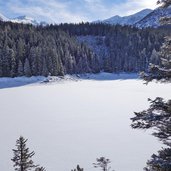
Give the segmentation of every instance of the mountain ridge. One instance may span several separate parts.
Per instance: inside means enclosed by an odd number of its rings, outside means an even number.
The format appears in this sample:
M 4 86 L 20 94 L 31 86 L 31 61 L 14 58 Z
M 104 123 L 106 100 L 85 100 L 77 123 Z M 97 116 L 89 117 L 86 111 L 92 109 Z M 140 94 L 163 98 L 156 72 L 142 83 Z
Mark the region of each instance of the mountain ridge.
M 37 26 L 40 25 L 45 25 L 49 24 L 44 21 L 40 21 L 40 22 L 31 17 L 24 15 L 13 18 L 8 18 L 4 16 L 4 15 L 0 13 L 0 21 L 9 22 L 17 23 L 30 24 Z
M 134 14 L 126 16 L 120 17 L 122 16 L 116 15 L 114 16 L 104 20 L 98 20 L 91 23 L 101 23 L 113 25 L 117 25 L 118 24 L 124 26 L 124 25 L 128 25 L 133 26 L 139 28 L 153 27 L 155 28 L 160 27 L 160 21 L 159 23 L 160 18 L 165 16 L 167 17 L 171 17 L 171 6 L 165 9 L 166 8 L 163 8 L 159 7 L 153 10 L 151 9 L 145 9 L 138 12 Z M 26 16 L 25 15 L 16 17 L 11 19 L 6 17 L 2 14 L 0 12 L 0 21 L 2 21 L 7 22 L 7 21 L 15 23 L 31 24 L 35 26 L 36 26 L 40 25 L 45 26 L 49 24 L 43 21 L 38 21 L 33 18 Z
M 143 10 L 142 10 L 134 14 L 126 16 L 120 17 L 122 16 L 116 15 L 114 16 L 104 20 L 101 20 L 95 21 L 96 23 L 100 22 L 103 23 L 115 25 L 117 24 L 124 25 L 133 25 L 137 23 L 137 22 L 141 20 L 146 16 L 154 10 L 149 9 L 145 9 Z
M 171 17 L 171 6 L 167 8 L 160 8 L 162 7 L 157 8 L 149 14 L 146 16 L 141 20 L 135 24 L 136 27 L 141 28 L 152 27 L 156 28 L 161 26 L 160 23 L 160 18 L 165 17 Z

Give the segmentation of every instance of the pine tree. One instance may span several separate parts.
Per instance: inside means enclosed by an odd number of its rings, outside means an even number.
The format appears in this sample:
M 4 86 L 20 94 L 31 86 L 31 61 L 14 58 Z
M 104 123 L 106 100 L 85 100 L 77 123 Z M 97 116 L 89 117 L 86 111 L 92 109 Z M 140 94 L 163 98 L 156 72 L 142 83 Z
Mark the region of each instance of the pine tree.
M 73 171 L 84 171 L 83 167 L 82 169 L 78 164 L 76 168 L 77 169 L 70 170 Z
M 10 76 L 10 69 L 9 54 L 9 47 L 7 46 L 3 48 L 5 49 L 2 51 L 2 58 L 3 66 L 2 64 L 3 72 L 3 76 L 8 77 Z
M 37 49 L 34 47 L 33 47 L 30 49 L 29 58 L 31 62 L 31 71 L 34 76 L 38 75 L 38 69 L 37 60 L 38 56 Z
M 153 80 L 155 79 L 159 81 L 171 81 L 171 37 L 166 37 L 163 45 L 159 54 L 159 59 L 158 56 L 156 56 L 156 60 L 159 60 L 161 64 L 159 65 L 154 64 L 150 64 L 149 68 L 149 72 L 147 73 L 142 72 L 141 75 L 142 78 L 148 82 Z M 154 58 L 153 59 L 154 61 Z
M 163 8 L 166 8 L 170 6 L 171 4 L 171 0 L 158 0 L 157 3 L 157 4 L 161 4 Z
M 157 155 L 155 154 L 152 155 L 152 159 L 148 160 L 147 165 L 148 166 L 144 169 L 147 171 L 170 171 L 171 169 L 171 100 L 170 100 L 166 102 L 161 98 L 159 98 L 159 97 L 154 100 L 149 99 L 150 103 L 150 108 L 141 112 L 135 113 L 135 117 L 132 118 L 132 128 L 137 129 L 147 129 L 154 128 L 152 129 L 157 131 L 153 132 L 153 136 L 157 137 L 161 141 L 169 148 L 163 148 L 163 149 L 159 151 Z
M 132 118 L 132 128 L 137 129 L 145 129 L 154 128 L 152 129 L 156 131 L 152 133 L 156 137 L 161 141 L 168 147 L 166 148 L 162 148 L 162 150 L 158 151 L 158 154 L 153 154 L 150 160 L 148 160 L 147 165 L 148 166 L 143 169 L 146 171 L 171 171 L 171 100 L 165 101 L 160 97 L 158 97 L 154 100 L 149 99 L 150 103 L 150 107 L 146 110 L 139 112 L 135 113 L 135 117 Z M 150 68 L 149 73 L 145 74 L 143 72 L 142 77 L 148 82 L 153 80 L 153 79 L 165 81 L 171 81 L 171 39 L 170 37 L 166 37 L 165 41 L 161 49 L 160 56 L 161 61 L 161 65 L 159 66 L 160 65 L 151 64 Z M 171 4 L 171 0 L 159 0 L 158 3 L 163 5 L 162 6 L 163 8 L 167 7 Z
M 3 75 L 3 63 L 1 55 L 0 56 L 0 77 L 4 76 Z M 1 51 L 0 50 L 0 52 L 1 52 Z
M 27 139 L 26 139 L 21 136 L 20 136 L 18 140 L 17 138 L 16 145 L 16 149 L 13 149 L 14 157 L 11 159 L 14 163 L 14 165 L 13 165 L 16 171 L 27 171 L 37 167 L 37 165 L 34 165 L 34 161 L 33 163 L 32 158 L 35 154 L 34 151 L 30 152 L 29 153 L 29 148 L 26 147 L 26 145 Z
M 17 66 L 16 68 L 16 62 L 15 55 L 13 50 L 10 50 L 10 54 L 11 66 L 10 76 L 12 77 L 16 76 L 16 70 Z
M 17 72 L 18 76 L 23 76 L 24 74 L 24 70 L 23 65 L 21 61 L 22 60 L 19 60 L 18 65 L 18 71 Z
M 96 163 L 93 163 L 94 167 L 97 168 L 101 168 L 102 170 L 103 171 L 109 171 L 111 167 L 109 166 L 108 165 L 112 162 L 110 160 L 104 157 L 101 157 L 96 159 Z
M 34 170 L 37 171 L 45 171 L 47 170 L 43 167 L 38 167 Z
M 41 74 L 44 76 L 48 76 L 49 74 L 47 67 L 46 61 L 44 57 L 43 60 L 43 68 L 42 66 L 43 69 Z
M 30 77 L 31 75 L 31 70 L 28 58 L 26 58 L 24 65 L 24 75 Z
M 151 64 L 150 64 L 149 68 L 149 72 L 147 73 L 142 72 L 141 75 L 142 78 L 148 82 L 154 80 L 154 79 L 164 81 L 171 81 L 171 38 L 170 36 L 166 36 L 165 38 L 165 42 L 164 42 L 162 47 L 161 48 L 159 55 L 161 65 Z M 158 0 L 157 3 L 163 5 L 160 7 L 166 8 L 170 6 L 171 4 L 171 0 Z M 170 24 L 171 17 L 162 17 L 160 20 L 161 25 L 166 25 Z

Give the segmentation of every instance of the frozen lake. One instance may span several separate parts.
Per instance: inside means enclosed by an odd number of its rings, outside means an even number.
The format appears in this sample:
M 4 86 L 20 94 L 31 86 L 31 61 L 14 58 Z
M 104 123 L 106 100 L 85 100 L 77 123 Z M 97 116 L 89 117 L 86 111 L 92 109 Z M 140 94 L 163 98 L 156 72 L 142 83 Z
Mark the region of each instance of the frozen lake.
M 69 171 L 74 168 L 79 164 L 86 171 L 95 171 L 100 169 L 94 169 L 92 164 L 99 157 L 104 156 L 108 158 L 112 161 L 111 166 L 116 171 L 142 171 L 147 161 L 151 155 L 161 148 L 162 144 L 148 132 L 131 129 L 130 125 L 131 123 L 130 118 L 134 116 L 132 112 L 146 109 L 149 105 L 147 98 L 153 98 L 161 96 L 167 99 L 171 98 L 170 84 L 162 84 L 150 83 L 148 86 L 143 84 L 143 81 L 136 79 L 114 79 L 115 77 L 110 74 L 102 75 L 92 76 L 93 80 L 69 81 L 63 81 L 51 84 L 44 84 L 36 83 L 19 87 L 15 87 L 9 82 L 11 88 L 8 88 L 8 81 L 4 80 L 0 82 L 0 142 L 0 170 L 5 171 L 13 171 L 11 159 L 13 155 L 12 148 L 15 148 L 15 141 L 21 135 L 28 139 L 28 147 L 37 153 L 33 158 L 34 162 L 46 167 L 46 171 Z

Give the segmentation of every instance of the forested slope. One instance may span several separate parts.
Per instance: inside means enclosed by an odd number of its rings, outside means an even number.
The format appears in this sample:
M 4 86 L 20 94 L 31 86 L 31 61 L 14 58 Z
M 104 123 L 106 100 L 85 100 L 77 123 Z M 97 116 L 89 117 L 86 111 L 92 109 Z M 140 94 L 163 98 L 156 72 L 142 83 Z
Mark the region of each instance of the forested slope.
M 64 32 L 57 29 L 53 29 L 40 27 L 36 27 L 29 25 L 6 23 L 1 22 L 0 25 L 0 76 L 8 76 L 10 77 L 26 75 L 27 76 L 38 75 L 42 75 L 46 76 L 50 74 L 55 76 L 60 75 L 77 73 L 94 72 L 99 72 L 98 62 L 96 59 L 96 55 L 88 48 L 84 44 L 78 43 L 75 39 Z
M 86 43 L 97 55 L 100 60 L 101 68 L 102 70 L 110 72 L 136 72 L 143 71 L 147 70 L 150 63 L 160 64 L 160 60 L 157 52 L 159 51 L 164 41 L 164 36 L 171 33 L 170 29 L 166 27 L 167 28 L 161 28 L 155 29 L 151 28 L 141 29 L 135 28 L 131 26 L 123 26 L 117 25 L 115 26 L 100 24 L 81 23 L 83 24 L 63 24 L 56 26 L 73 36 L 75 36 L 82 42 Z
M 101 71 L 114 72 L 138 72 L 147 69 L 150 62 L 160 64 L 157 52 L 160 48 L 164 40 L 164 36 L 170 34 L 170 30 L 166 28 L 152 29 L 144 29 L 142 30 L 128 26 L 114 26 L 103 24 L 92 24 L 88 23 L 52 25 L 44 27 L 40 26 L 36 27 L 31 25 L 17 24 L 6 22 L 0 22 L 0 77 L 7 77 L 41 75 L 47 76 L 48 75 L 58 75 L 82 73 L 96 73 Z

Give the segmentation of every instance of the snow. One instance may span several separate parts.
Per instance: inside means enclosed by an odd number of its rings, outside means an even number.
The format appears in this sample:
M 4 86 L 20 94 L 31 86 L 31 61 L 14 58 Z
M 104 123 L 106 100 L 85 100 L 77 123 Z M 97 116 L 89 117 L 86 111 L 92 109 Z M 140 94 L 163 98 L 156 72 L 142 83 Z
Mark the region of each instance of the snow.
M 6 171 L 13 171 L 12 164 L 10 160 L 13 157 L 12 148 L 15 148 L 15 141 L 21 135 L 29 139 L 28 146 L 37 153 L 33 159 L 35 162 L 40 164 L 50 171 L 69 171 L 74 168 L 79 164 L 87 171 L 93 171 L 98 170 L 93 168 L 92 163 L 95 162 L 97 157 L 104 156 L 112 160 L 111 167 L 117 171 L 142 171 L 145 164 L 152 154 L 159 150 L 162 145 L 151 135 L 149 131 L 132 130 L 130 126 L 131 122 L 130 119 L 133 115 L 133 111 L 140 111 L 147 108 L 149 104 L 147 100 L 149 97 L 153 99 L 159 95 L 167 99 L 171 96 L 169 84 L 158 84 L 153 82 L 146 86 L 141 80 L 137 79 L 136 74 L 113 74 L 101 73 L 96 75 L 88 75 L 66 76 L 65 78 L 49 77 L 50 83 L 45 83 L 46 78 L 42 77 L 28 78 L 13 78 L 15 79 L 3 78 L 0 79 L 0 137 L 1 141 L 0 152 L 1 170 Z M 12 88 L 12 81 L 14 85 Z M 20 84 L 20 86 L 14 86 Z
M 21 23 L 26 24 L 39 25 L 39 23 L 34 19 L 30 17 L 26 16 L 19 16 L 19 17 L 9 20 L 14 23 Z
M 171 17 L 171 6 L 168 8 L 157 8 L 152 12 L 145 17 L 134 25 L 139 28 L 153 27 L 156 28 L 160 26 L 161 26 L 160 23 L 160 19 L 163 17 Z
M 0 20 L 3 21 L 8 21 L 9 19 L 2 14 L 0 12 Z
M 20 77 L 12 78 L 6 77 L 0 78 L 0 89 L 4 88 L 17 87 L 30 84 L 37 83 L 44 81 L 46 78 L 41 76 L 37 77 L 29 77 L 31 78 L 26 77 L 22 76 L 24 77 Z
M 105 36 L 94 36 L 88 35 L 86 36 L 77 36 L 78 41 L 81 42 L 85 43 L 91 50 L 93 50 L 97 56 L 100 62 L 100 65 L 103 65 L 104 61 L 103 60 L 108 57 L 110 53 L 109 54 L 109 49 L 106 45 L 105 40 Z
M 44 26 L 48 25 L 49 24 L 44 21 L 38 22 L 40 21 L 38 21 L 33 18 L 26 16 L 19 16 L 15 18 L 10 19 L 6 17 L 2 14 L 0 12 L 0 20 L 3 21 L 9 21 L 15 23 L 16 23 L 31 24 L 37 26 L 39 25 Z
M 132 15 L 122 17 L 117 15 L 105 20 L 100 21 L 100 20 L 94 22 L 97 23 L 101 22 L 103 23 L 117 25 L 115 24 L 126 25 L 133 25 L 141 20 L 146 16 L 154 10 L 149 9 L 145 9 Z

